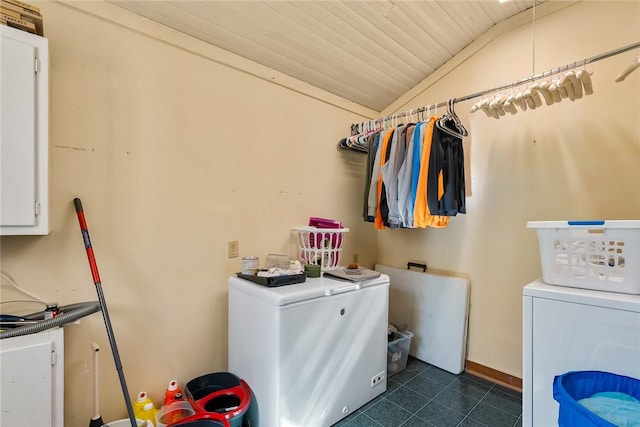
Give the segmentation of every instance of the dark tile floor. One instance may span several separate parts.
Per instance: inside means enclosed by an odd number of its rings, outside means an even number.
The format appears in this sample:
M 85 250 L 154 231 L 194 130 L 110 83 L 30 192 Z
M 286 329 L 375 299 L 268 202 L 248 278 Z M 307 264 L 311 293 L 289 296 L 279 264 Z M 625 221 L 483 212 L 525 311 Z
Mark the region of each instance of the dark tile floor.
M 455 375 L 431 365 L 410 357 L 406 369 L 388 379 L 387 391 L 333 426 L 336 427 L 470 427 L 522 427 L 522 401 L 520 393 L 474 376 L 465 373 Z

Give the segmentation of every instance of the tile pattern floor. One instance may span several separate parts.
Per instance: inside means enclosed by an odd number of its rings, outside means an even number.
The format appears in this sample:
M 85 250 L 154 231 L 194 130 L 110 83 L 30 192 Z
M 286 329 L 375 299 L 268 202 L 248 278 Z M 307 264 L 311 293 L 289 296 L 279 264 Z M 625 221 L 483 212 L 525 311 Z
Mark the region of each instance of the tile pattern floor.
M 332 427 L 475 427 L 522 427 L 522 400 L 521 393 L 465 373 L 455 375 L 413 358 L 409 357 L 406 369 L 388 379 L 387 391 Z

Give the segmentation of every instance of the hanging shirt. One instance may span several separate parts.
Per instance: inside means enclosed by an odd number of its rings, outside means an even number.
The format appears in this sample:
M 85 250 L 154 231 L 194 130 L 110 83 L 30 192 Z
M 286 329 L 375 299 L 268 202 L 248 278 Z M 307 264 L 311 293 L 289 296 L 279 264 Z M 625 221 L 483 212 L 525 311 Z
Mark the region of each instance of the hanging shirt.
M 406 125 L 398 125 L 394 133 L 389 150 L 389 156 L 384 166 L 382 166 L 381 170 L 386 190 L 386 197 L 388 208 L 387 216 L 383 220 L 385 225 L 394 228 L 398 228 L 399 224 L 399 218 L 398 197 L 397 193 L 398 185 L 398 176 L 399 162 L 404 160 L 404 154 L 406 129 Z
M 379 139 L 380 130 L 369 135 L 367 143 L 367 166 L 365 176 L 365 182 L 363 198 L 363 220 L 369 222 L 374 222 L 375 211 L 371 216 L 369 213 L 368 201 L 369 197 L 376 153 Z
M 381 172 L 377 184 L 377 201 L 376 214 L 374 224 L 375 228 L 380 229 L 386 228 L 382 217 L 387 218 L 388 212 L 388 207 L 386 199 L 386 190 Z M 380 148 L 380 167 L 382 172 L 382 167 L 386 162 L 389 155 L 390 141 L 394 133 L 394 128 L 390 128 L 385 135 Z
M 413 226 L 413 204 L 410 205 L 411 197 L 411 189 L 413 166 L 413 155 L 414 133 L 418 125 L 411 124 L 407 126 L 405 142 L 406 146 L 405 151 L 405 157 L 399 170 L 398 175 L 398 208 L 399 223 L 401 227 L 409 227 Z
M 414 211 L 414 226 L 423 228 L 430 226 L 439 228 L 448 226 L 449 218 L 445 216 L 432 215 L 427 204 L 427 191 L 429 168 L 429 164 L 433 134 L 436 117 L 431 117 L 426 125 L 422 147 L 422 156 L 420 166 Z
M 454 216 L 460 213 L 466 213 L 464 169 L 464 157 L 461 137 L 454 136 L 435 126 L 434 130 L 430 160 L 430 167 L 428 181 L 428 190 L 427 194 L 428 206 L 431 212 L 441 215 Z
M 395 148 L 397 144 L 397 139 L 404 125 L 402 125 L 396 127 L 392 133 L 386 148 L 386 152 L 383 152 L 384 158 L 381 158 L 381 171 L 382 189 L 379 200 L 379 205 L 383 224 L 386 228 L 390 225 L 388 221 L 389 213 L 395 192 L 392 193 L 393 179 L 392 171 L 395 160 Z
M 378 133 L 378 139 L 375 144 L 374 160 L 372 166 L 371 181 L 367 201 L 369 222 L 374 222 L 376 215 L 378 196 L 378 184 L 380 177 L 380 160 L 382 144 L 384 138 L 387 132 L 385 129 Z
M 426 122 L 418 122 L 414 131 L 414 137 L 411 182 L 411 196 L 408 202 L 407 210 L 411 210 L 411 214 L 407 213 L 407 219 L 410 215 L 411 220 L 407 220 L 406 226 L 411 228 L 415 226 L 414 213 L 417 191 L 422 153 L 422 148 L 425 134 Z

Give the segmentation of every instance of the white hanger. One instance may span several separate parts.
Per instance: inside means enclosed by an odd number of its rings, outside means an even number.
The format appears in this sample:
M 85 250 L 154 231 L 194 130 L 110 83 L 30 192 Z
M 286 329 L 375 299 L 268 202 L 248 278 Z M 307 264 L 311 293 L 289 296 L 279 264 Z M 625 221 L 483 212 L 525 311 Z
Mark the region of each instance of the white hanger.
M 530 89 L 537 91 L 543 97 L 546 104 L 548 106 L 553 105 L 554 101 L 553 97 L 549 89 L 549 84 L 546 80 L 542 82 L 533 84 Z
M 632 63 L 628 66 L 616 77 L 615 82 L 620 82 L 624 80 L 628 75 L 634 71 L 639 67 L 640 67 L 640 56 L 635 56 L 637 57 L 633 58 Z
M 485 98 L 475 104 L 471 108 L 472 113 L 481 110 L 489 117 L 498 119 L 507 113 L 516 114 L 518 106 L 522 111 L 539 108 L 546 104 L 548 106 L 561 102 L 563 98 L 568 98 L 573 101 L 587 95 L 593 94 L 593 86 L 590 75 L 594 73 L 587 70 L 585 59 L 584 64 L 586 69 L 575 71 L 578 62 L 554 71 L 560 73 L 566 71 L 563 75 L 557 75 L 553 78 L 532 84 L 524 88 L 521 83 L 519 88 L 515 89 L 510 93 L 505 93 L 489 98 Z M 634 68 L 640 68 L 640 56 L 635 58 L 636 64 Z M 554 72 L 544 74 L 550 75 Z
M 552 96 L 555 103 L 558 103 L 562 101 L 562 97 L 556 85 L 553 80 L 552 81 L 549 85 L 549 90 Z
M 512 115 L 517 113 L 517 111 L 515 97 L 513 94 L 509 94 L 508 96 L 507 94 L 504 104 L 504 109 Z
M 517 106 L 523 111 L 527 111 L 528 107 L 525 95 L 525 91 L 526 90 L 521 87 L 519 87 L 517 93 L 516 91 L 515 100 L 516 98 Z
M 496 112 L 493 115 L 494 118 L 498 118 L 502 116 L 505 116 L 505 111 L 503 107 L 503 97 L 501 96 L 497 96 L 493 98 L 493 99 L 489 104 L 489 108 Z
M 583 94 L 581 82 L 576 78 L 576 75 L 574 71 L 568 71 L 565 75 L 565 80 L 564 78 L 565 83 L 568 80 L 571 84 L 573 88 L 574 98 L 573 100 L 582 98 Z
M 526 102 L 527 107 L 530 109 L 535 109 L 536 107 L 536 103 L 534 97 L 533 98 L 533 93 L 530 88 L 528 88 L 523 91 L 522 95 L 522 99 Z
M 592 73 L 585 69 L 586 70 L 581 70 L 577 72 L 576 71 L 576 76 L 581 82 L 583 86 L 584 92 L 585 95 L 589 95 L 593 94 L 593 87 L 590 75 L 592 74 Z

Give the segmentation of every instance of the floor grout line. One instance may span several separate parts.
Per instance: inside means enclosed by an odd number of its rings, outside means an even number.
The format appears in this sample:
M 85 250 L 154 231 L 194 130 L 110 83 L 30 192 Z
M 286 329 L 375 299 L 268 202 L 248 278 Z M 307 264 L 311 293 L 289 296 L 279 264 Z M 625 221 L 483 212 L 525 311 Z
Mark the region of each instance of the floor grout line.
M 478 401 L 467 413 L 464 418 L 459 422 L 458 427 L 464 420 L 468 418 L 480 424 L 483 424 L 479 422 L 470 417 L 470 415 L 473 411 L 482 401 L 489 393 L 495 386 L 496 385 L 492 385 Z
M 366 417 L 363 421 L 369 420 L 376 426 L 384 426 L 366 412 L 381 402 L 386 401 L 395 407 L 409 414 L 408 418 L 401 423 L 399 427 L 409 425 L 409 420 L 418 420 L 426 425 L 433 426 L 431 422 L 420 417 L 418 413 L 433 402 L 464 417 L 455 426 L 461 427 L 466 421 L 475 423 L 479 425 L 486 425 L 469 416 L 482 403 L 492 409 L 512 417 L 517 417 L 512 427 L 518 426 L 522 418 L 522 412 L 518 416 L 484 400 L 494 391 L 495 396 L 499 398 L 503 395 L 511 402 L 510 398 L 518 399 L 516 395 L 512 396 L 500 389 L 497 384 L 489 382 L 479 381 L 472 377 L 461 374 L 456 375 L 447 382 L 433 380 L 436 375 L 439 379 L 446 380 L 437 374 L 430 376 L 429 371 L 437 368 L 432 365 L 428 365 L 423 369 L 419 370 L 409 369 L 404 374 L 402 382 L 393 378 L 388 378 L 388 382 L 395 382 L 395 389 L 389 393 L 385 393 L 375 398 L 373 403 L 364 410 L 356 412 Z M 437 397 L 448 390 L 477 402 L 464 414 L 446 404 L 435 401 Z M 427 401 L 419 407 L 414 411 L 410 411 L 389 398 L 402 391 L 414 393 Z M 439 387 L 438 391 L 431 397 L 411 388 L 406 384 L 419 377 L 428 380 Z M 488 387 L 479 399 L 462 391 L 452 388 L 452 385 L 457 381 L 469 381 L 483 388 Z M 355 425 L 352 420 L 348 422 L 343 426 Z M 494 403 L 498 404 L 501 402 L 494 399 Z M 396 400 L 402 400 L 400 395 Z M 354 412 L 351 416 L 357 417 Z

